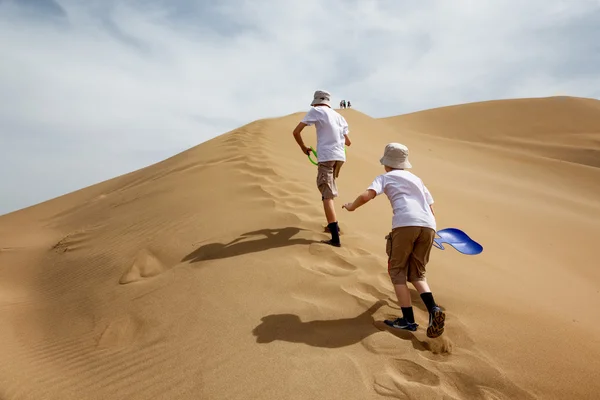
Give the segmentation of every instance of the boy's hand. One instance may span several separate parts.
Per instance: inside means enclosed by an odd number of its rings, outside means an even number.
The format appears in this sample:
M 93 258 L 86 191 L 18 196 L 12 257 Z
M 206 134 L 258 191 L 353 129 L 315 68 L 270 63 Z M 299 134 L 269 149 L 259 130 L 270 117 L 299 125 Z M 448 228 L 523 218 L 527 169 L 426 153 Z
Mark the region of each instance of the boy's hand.
M 350 203 L 347 203 L 343 204 L 342 208 L 344 208 L 348 210 L 349 211 L 353 211 L 359 207 L 360 207 L 376 197 L 376 192 L 372 189 L 368 189 L 356 198 L 354 202 Z
M 343 204 L 342 207 L 351 212 L 355 210 L 355 208 L 353 208 L 353 203 L 345 203 L 347 204 Z
M 312 147 L 310 147 L 302 146 L 302 150 L 305 155 L 309 155 L 312 149 Z

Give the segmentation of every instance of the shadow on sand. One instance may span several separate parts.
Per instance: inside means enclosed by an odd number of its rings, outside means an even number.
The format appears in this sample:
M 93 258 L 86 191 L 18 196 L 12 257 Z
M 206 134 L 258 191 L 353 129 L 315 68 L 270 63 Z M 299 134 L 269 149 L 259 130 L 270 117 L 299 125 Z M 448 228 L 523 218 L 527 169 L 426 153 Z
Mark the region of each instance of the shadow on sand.
M 262 323 L 252 331 L 258 343 L 268 343 L 278 340 L 296 343 L 304 343 L 314 347 L 337 348 L 348 346 L 357 343 L 379 330 L 373 324 L 374 320 L 372 316 L 381 306 L 388 304 L 381 299 L 357 317 L 333 320 L 318 320 L 302 322 L 298 316 L 293 314 L 278 314 L 266 316 L 261 319 Z
M 318 241 L 292 237 L 304 229 L 293 227 L 286 227 L 275 229 L 264 229 L 242 234 L 240 237 L 228 243 L 213 243 L 202 246 L 192 252 L 182 259 L 182 263 L 188 261 L 192 263 L 207 260 L 212 260 L 233 257 L 245 254 L 259 252 L 275 248 L 297 245 L 307 245 L 320 242 Z M 248 240 L 248 238 L 264 236 L 265 237 Z
M 333 320 L 316 320 L 304 322 L 295 314 L 281 314 L 269 315 L 261 319 L 261 323 L 252 332 L 256 339 L 257 343 L 269 343 L 277 340 L 295 343 L 303 343 L 314 347 L 331 348 L 339 348 L 352 345 L 360 342 L 369 336 L 380 331 L 374 324 L 383 324 L 383 320 L 375 322 L 373 315 L 377 310 L 388 303 L 383 300 L 379 300 L 368 309 L 356 317 Z M 428 343 L 420 340 L 411 332 L 399 330 L 389 331 L 398 338 L 411 341 L 414 348 L 420 351 L 426 351 L 430 349 Z

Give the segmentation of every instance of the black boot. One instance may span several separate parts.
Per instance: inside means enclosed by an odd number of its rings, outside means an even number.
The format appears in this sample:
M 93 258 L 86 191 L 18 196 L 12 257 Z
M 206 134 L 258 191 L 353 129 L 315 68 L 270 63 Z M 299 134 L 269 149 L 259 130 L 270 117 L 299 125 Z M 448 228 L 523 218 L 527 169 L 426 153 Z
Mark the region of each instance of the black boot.
M 332 239 L 327 241 L 322 241 L 322 243 L 324 243 L 337 247 L 341 247 L 341 245 L 339 237 L 339 229 L 338 224 L 337 222 L 333 222 L 328 224 L 328 228 L 332 236 Z

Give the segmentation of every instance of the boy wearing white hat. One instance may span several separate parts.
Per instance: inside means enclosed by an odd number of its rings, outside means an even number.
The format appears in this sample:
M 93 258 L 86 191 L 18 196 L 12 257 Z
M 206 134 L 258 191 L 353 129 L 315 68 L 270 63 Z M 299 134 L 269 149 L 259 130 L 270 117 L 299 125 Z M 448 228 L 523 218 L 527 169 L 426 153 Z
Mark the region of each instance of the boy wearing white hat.
M 405 169 L 413 167 L 408 159 L 408 147 L 398 143 L 388 143 L 380 162 L 385 168 L 386 173 L 376 177 L 366 191 L 357 197 L 353 203 L 345 203 L 342 207 L 349 211 L 353 211 L 384 192 L 393 207 L 392 230 L 386 238 L 386 252 L 388 256 L 388 271 L 404 316 L 391 321 L 387 320 L 383 321 L 391 327 L 413 331 L 419 326 L 415 321 L 407 281 L 412 283 L 419 293 L 429 312 L 429 324 L 426 336 L 433 338 L 440 336 L 444 332 L 445 314 L 435 302 L 425 278 L 425 273 L 436 232 L 436 224 L 433 207 L 433 199 L 429 191 L 420 178 Z
M 311 108 L 292 132 L 303 153 L 308 155 L 312 149 L 305 146 L 302 140 L 301 133 L 305 126 L 315 125 L 317 136 L 317 160 L 318 166 L 316 182 L 322 198 L 327 224 L 327 231 L 331 233 L 333 239 L 322 242 L 333 246 L 340 247 L 339 229 L 334 204 L 334 198 L 338 196 L 337 188 L 335 180 L 338 176 L 340 169 L 345 161 L 345 145 L 350 146 L 351 142 L 348 136 L 349 130 L 348 125 L 344 117 L 331 108 L 331 96 L 328 91 L 318 90 L 314 92 Z

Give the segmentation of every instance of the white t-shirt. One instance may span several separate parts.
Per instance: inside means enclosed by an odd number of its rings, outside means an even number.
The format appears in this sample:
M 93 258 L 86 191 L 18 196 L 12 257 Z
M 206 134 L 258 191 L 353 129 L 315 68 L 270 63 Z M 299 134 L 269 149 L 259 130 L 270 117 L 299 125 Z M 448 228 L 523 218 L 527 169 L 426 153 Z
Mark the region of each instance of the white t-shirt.
M 406 170 L 393 170 L 384 174 L 377 176 L 368 189 L 374 190 L 378 194 L 385 193 L 390 201 L 393 211 L 392 228 L 407 226 L 418 226 L 429 227 L 436 230 L 436 223 L 435 218 L 429 206 L 434 203 L 432 196 L 420 178 Z
M 309 126 L 315 125 L 317 133 L 317 158 L 318 162 L 332 161 L 335 160 L 346 161 L 345 152 L 345 137 L 348 133 L 348 125 L 344 117 L 334 110 L 326 106 L 316 106 L 311 108 L 301 121 Z

